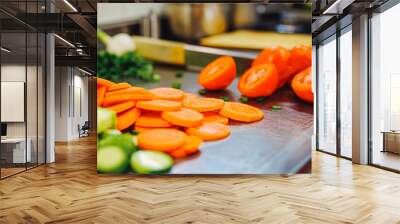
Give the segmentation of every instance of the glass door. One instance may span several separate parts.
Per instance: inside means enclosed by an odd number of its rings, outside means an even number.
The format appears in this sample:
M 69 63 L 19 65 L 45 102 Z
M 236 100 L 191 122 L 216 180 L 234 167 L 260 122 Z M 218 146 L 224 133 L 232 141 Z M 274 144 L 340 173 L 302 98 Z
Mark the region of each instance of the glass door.
M 370 139 L 372 143 L 370 151 L 370 162 L 374 165 L 394 170 L 400 171 L 400 70 L 398 52 L 400 52 L 400 46 L 398 41 L 400 38 L 400 34 L 397 29 L 393 29 L 393 27 L 398 27 L 398 21 L 400 21 L 400 3 L 385 11 L 373 15 L 371 19 L 371 74 L 370 85 L 371 89 L 370 106 Z
M 339 92 L 340 102 L 340 155 L 344 157 L 351 158 L 352 156 L 352 34 L 351 25 L 341 31 L 341 34 L 339 39 L 340 51 L 339 49 L 340 55 L 340 90 Z
M 317 61 L 318 65 L 317 72 L 318 87 L 317 98 L 318 105 L 317 106 L 318 119 L 317 123 L 318 127 L 317 140 L 317 149 L 323 151 L 334 154 L 336 154 L 337 148 L 337 141 L 336 134 L 337 130 L 336 119 L 336 103 L 337 97 L 336 79 L 337 75 L 336 66 L 336 54 L 337 50 L 336 43 L 336 35 L 329 38 L 318 46 L 317 53 Z

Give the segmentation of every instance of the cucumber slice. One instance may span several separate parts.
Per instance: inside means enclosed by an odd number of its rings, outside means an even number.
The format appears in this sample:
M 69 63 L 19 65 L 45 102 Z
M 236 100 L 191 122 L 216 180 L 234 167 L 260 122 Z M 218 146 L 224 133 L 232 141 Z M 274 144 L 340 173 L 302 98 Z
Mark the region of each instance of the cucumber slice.
M 105 146 L 116 146 L 123 149 L 127 153 L 128 157 L 134 152 L 137 150 L 134 137 L 136 137 L 132 135 L 127 133 L 123 134 L 115 135 L 110 135 L 106 137 L 99 141 L 98 146 L 98 148 L 101 148 Z
M 122 132 L 116 129 L 107 129 L 109 130 L 105 130 L 103 133 L 103 138 L 107 138 L 107 137 L 115 135 L 119 135 L 123 133 Z
M 116 115 L 114 111 L 107 109 L 102 108 L 98 108 L 97 111 L 97 133 L 100 134 L 102 133 L 108 129 L 114 129 L 116 124 Z
M 114 146 L 107 146 L 100 148 L 97 152 L 97 169 L 99 172 L 110 173 L 120 173 L 125 172 L 128 170 L 129 164 L 129 157 L 124 150 L 118 147 Z
M 141 150 L 132 154 L 130 162 L 131 168 L 136 172 L 142 174 L 160 174 L 169 172 L 174 162 L 171 156 L 165 153 L 159 151 Z

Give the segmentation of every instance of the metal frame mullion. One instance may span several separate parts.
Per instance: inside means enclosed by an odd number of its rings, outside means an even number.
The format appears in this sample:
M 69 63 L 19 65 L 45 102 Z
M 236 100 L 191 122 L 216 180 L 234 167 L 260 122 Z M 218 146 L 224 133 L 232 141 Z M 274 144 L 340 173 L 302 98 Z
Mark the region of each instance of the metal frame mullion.
M 316 57 L 315 61 L 316 65 L 315 68 L 316 76 L 315 74 L 316 90 L 315 88 L 316 94 L 315 93 L 316 98 L 315 102 L 316 110 L 316 114 L 313 116 L 316 116 L 316 120 L 315 118 L 316 124 L 316 150 L 319 150 L 319 62 L 318 64 L 319 58 L 319 44 L 316 44 L 315 50 L 316 49 L 315 55 Z
M 340 60 L 341 62 L 340 55 L 340 41 L 341 31 L 337 28 L 336 35 L 336 153 L 338 157 L 341 157 L 341 112 L 340 108 L 341 98 L 341 90 L 340 86 L 341 82 L 341 67 Z

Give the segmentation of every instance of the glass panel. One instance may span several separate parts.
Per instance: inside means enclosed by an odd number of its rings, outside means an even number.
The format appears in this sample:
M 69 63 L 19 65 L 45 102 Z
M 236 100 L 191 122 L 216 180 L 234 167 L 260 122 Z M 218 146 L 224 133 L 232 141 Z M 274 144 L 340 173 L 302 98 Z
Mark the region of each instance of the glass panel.
M 38 150 L 38 164 L 42 164 L 45 163 L 45 126 L 45 61 L 46 57 L 45 48 L 45 35 L 40 33 L 38 36 L 39 37 L 38 50 L 38 75 L 37 79 L 38 83 L 38 106 L 37 104 L 38 110 L 38 144 L 37 142 Z
M 30 161 L 31 150 L 26 151 L 26 130 L 25 107 L 26 71 L 26 32 L 21 32 L 19 33 L 1 33 L 1 39 L 2 47 L 8 49 L 7 51 L 2 50 L 1 65 L 1 108 L 2 136 L 1 143 L 2 177 L 8 176 L 25 170 L 26 160 Z
M 340 109 L 341 131 L 341 145 L 340 149 L 343 156 L 351 158 L 352 156 L 352 34 L 351 30 L 341 35 L 340 40 L 340 98 Z
M 38 49 L 37 50 L 38 42 L 38 37 L 36 32 L 30 32 L 26 34 L 28 39 L 27 44 L 28 51 L 27 74 L 26 86 L 27 90 L 26 100 L 27 108 L 26 106 L 27 114 L 27 147 L 30 157 L 27 164 L 28 168 L 33 167 L 37 165 L 38 156 L 37 137 L 38 128 L 37 109 L 38 90 L 37 85 L 37 79 L 38 69 L 37 65 L 38 61 L 38 55 L 37 57 Z
M 372 90 L 371 109 L 371 119 L 372 123 L 371 127 L 372 141 L 372 163 L 400 171 L 400 105 L 399 101 L 400 91 L 400 70 L 398 56 L 400 49 L 398 42 L 400 38 L 400 33 L 392 27 L 397 27 L 397 24 L 400 19 L 400 5 L 397 5 L 392 8 L 380 14 L 374 15 L 371 20 L 372 30 L 372 69 L 371 86 Z
M 317 110 L 319 118 L 318 125 L 318 149 L 332 153 L 336 153 L 336 38 L 332 36 L 332 40 L 319 46 L 318 51 L 318 108 Z

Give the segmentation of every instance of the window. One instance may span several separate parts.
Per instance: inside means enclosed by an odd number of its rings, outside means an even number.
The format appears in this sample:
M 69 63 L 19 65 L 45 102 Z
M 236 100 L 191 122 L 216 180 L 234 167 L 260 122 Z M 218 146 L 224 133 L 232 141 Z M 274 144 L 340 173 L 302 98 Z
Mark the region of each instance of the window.
M 331 153 L 336 153 L 337 144 L 336 137 L 336 94 L 336 56 L 336 36 L 331 36 L 326 42 L 319 45 L 318 50 L 318 56 L 317 60 L 318 66 L 318 105 L 317 109 L 318 117 L 318 149 L 324 151 Z
M 342 31 L 340 38 L 340 103 L 340 154 L 345 157 L 352 158 L 352 38 L 351 25 Z
M 400 77 L 400 69 L 398 55 L 400 48 L 398 41 L 400 38 L 400 32 L 392 27 L 398 27 L 398 21 L 400 21 L 400 5 L 397 5 L 381 13 L 373 15 L 371 19 L 371 82 L 370 115 L 371 125 L 370 134 L 372 145 L 370 159 L 373 164 L 396 170 L 400 170 Z

